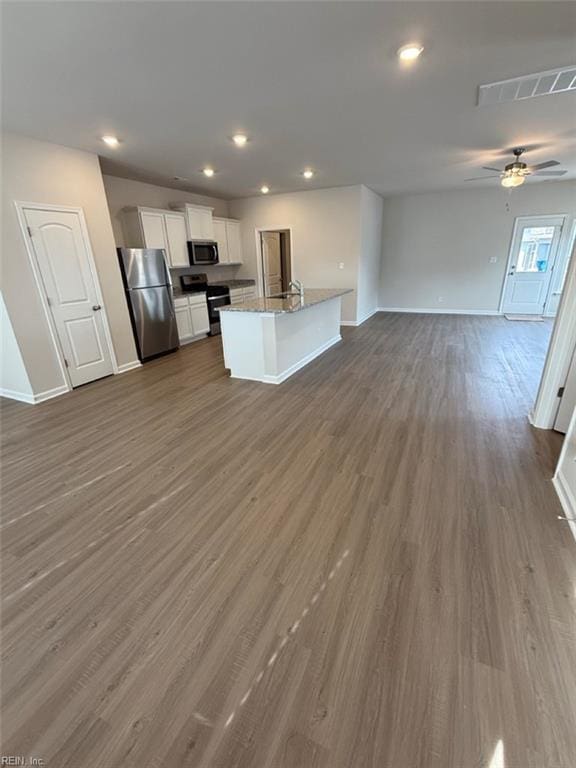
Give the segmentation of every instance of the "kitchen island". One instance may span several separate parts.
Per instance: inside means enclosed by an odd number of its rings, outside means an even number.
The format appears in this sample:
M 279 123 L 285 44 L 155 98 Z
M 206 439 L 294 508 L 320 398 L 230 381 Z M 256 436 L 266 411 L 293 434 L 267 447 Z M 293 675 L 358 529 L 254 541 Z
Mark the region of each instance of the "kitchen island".
M 225 363 L 232 377 L 260 381 L 266 383 L 279 384 L 335 344 L 341 340 L 340 329 L 341 297 L 352 289 L 309 289 L 300 294 L 284 294 L 280 297 L 258 298 L 219 308 Z

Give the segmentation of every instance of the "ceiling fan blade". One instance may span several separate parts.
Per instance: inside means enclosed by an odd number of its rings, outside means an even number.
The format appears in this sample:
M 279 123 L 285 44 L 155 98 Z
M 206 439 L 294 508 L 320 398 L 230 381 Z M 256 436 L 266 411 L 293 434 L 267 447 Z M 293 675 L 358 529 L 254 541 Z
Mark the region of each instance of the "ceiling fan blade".
M 500 178 L 500 174 L 497 175 L 499 176 L 490 175 L 492 176 L 475 177 L 466 179 L 463 181 L 472 181 L 483 180 L 487 179 Z
M 529 170 L 533 172 L 535 171 L 560 165 L 560 162 L 552 160 L 553 161 L 548 161 L 544 162 L 531 166 L 529 166 Z
M 483 167 L 484 170 L 494 171 L 498 173 L 502 173 L 504 172 L 503 170 L 492 167 Z
M 531 175 L 553 177 L 557 177 L 562 176 L 567 173 L 567 170 L 560 170 L 556 171 L 537 171 Z

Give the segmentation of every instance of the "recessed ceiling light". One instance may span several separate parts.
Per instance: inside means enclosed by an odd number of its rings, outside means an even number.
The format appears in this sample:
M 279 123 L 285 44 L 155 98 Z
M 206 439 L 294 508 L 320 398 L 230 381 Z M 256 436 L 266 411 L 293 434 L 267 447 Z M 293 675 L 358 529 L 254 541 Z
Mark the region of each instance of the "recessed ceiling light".
M 215 172 L 214 173 L 214 169 L 210 167 L 204 167 L 202 171 L 205 176 L 208 177 L 213 177 Z
M 234 135 L 233 135 L 232 139 L 236 146 L 240 147 L 244 147 L 246 144 L 248 140 L 247 136 L 244 134 L 238 133 Z
M 109 135 L 105 135 L 101 137 L 103 142 L 109 146 L 110 147 L 115 148 L 119 145 L 119 141 L 116 136 Z
M 302 175 L 305 179 L 309 179 L 313 178 L 314 174 L 314 172 L 312 169 L 308 168 L 304 170 Z
M 400 60 L 406 62 L 415 61 L 422 54 L 423 48 L 420 44 L 416 43 L 410 43 L 401 47 L 398 51 L 398 56 Z
M 263 185 L 260 190 L 262 194 L 266 194 L 269 193 L 270 190 L 268 186 L 267 185 Z

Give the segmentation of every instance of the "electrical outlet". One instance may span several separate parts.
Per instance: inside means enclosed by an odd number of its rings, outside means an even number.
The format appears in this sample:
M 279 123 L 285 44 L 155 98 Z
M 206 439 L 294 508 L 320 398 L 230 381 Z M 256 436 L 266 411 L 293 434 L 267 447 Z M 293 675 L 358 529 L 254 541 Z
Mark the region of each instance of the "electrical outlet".
M 497 263 L 498 260 L 496 256 L 491 256 L 489 261 L 491 262 L 489 263 Z
M 338 269 L 343 270 L 345 265 L 344 266 L 344 262 L 339 262 L 338 265 Z
M 438 303 L 443 303 L 444 301 L 444 297 L 442 296 L 438 296 Z

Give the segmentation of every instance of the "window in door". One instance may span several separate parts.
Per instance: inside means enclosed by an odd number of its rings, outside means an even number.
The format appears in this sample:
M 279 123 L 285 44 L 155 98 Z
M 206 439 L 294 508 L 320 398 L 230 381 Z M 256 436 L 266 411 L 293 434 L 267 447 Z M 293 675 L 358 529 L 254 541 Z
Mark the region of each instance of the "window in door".
M 526 227 L 523 229 L 516 268 L 516 272 L 540 272 L 542 273 L 547 271 L 550 252 L 555 230 L 554 226 L 546 226 L 544 227 Z

